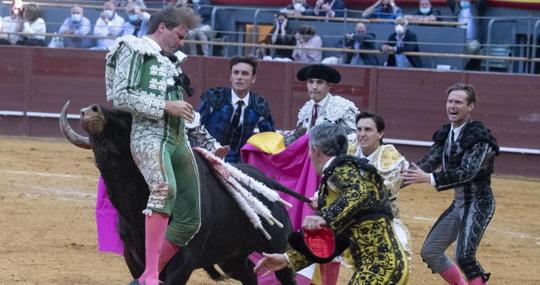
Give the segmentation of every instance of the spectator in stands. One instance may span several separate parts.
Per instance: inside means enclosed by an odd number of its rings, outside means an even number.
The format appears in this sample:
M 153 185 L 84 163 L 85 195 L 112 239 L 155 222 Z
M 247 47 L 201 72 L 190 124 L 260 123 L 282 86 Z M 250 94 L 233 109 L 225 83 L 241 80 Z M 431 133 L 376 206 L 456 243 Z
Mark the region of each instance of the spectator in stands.
M 405 18 L 401 17 L 395 20 L 395 32 L 390 35 L 387 42 L 380 47 L 381 51 L 388 54 L 386 64 L 386 66 L 394 66 L 403 68 L 412 67 L 418 68 L 422 67 L 421 59 L 417 56 L 404 55 L 403 52 L 420 52 L 417 43 L 417 37 L 413 32 L 408 29 L 408 22 Z
M 129 2 L 126 6 L 126 10 L 128 17 L 128 21 L 125 22 L 122 29 L 122 35 L 132 35 L 140 38 L 147 34 L 148 29 L 148 25 L 150 17 L 150 14 L 141 10 L 141 8 L 134 2 Z
M 0 44 L 8 45 L 12 45 L 16 43 L 22 39 L 19 34 L 8 34 L 11 33 L 15 33 L 22 32 L 23 28 L 23 19 L 24 5 L 21 0 L 13 0 L 13 1 L 10 7 L 10 15 L 3 18 L 0 24 L 0 40 Z
M 396 5 L 394 0 L 378 0 L 376 2 L 365 10 L 362 15 L 365 18 L 388 19 L 395 19 L 402 16 L 402 12 L 400 8 Z
M 367 30 L 366 24 L 360 22 L 356 25 L 354 33 L 346 34 L 343 40 L 343 47 L 356 50 L 360 49 L 367 50 L 376 50 L 374 41 L 376 36 L 371 32 Z M 360 65 L 379 65 L 378 59 L 375 54 L 365 53 L 356 53 L 346 52 L 343 56 L 343 64 Z
M 103 38 L 97 40 L 97 46 L 93 49 L 106 49 L 114 43 L 114 38 L 120 36 L 122 32 L 122 28 L 125 22 L 124 18 L 121 17 L 116 11 L 116 6 L 113 1 L 108 1 L 104 3 L 104 7 L 103 12 L 100 17 L 96 21 L 94 28 L 94 35 L 102 37 L 114 37 L 112 38 Z
M 286 13 L 281 12 L 275 16 L 276 18 L 274 22 L 274 25 L 268 36 L 267 42 L 273 45 L 294 46 L 295 44 L 295 40 L 292 29 L 288 24 L 288 18 Z M 292 60 L 293 49 L 280 49 L 276 48 L 274 51 L 273 58 L 278 59 L 288 59 Z
M 343 17 L 344 13 L 344 9 L 346 8 L 345 4 L 343 0 L 317 0 L 313 11 L 316 16 L 336 17 Z
M 70 48 L 89 48 L 91 45 L 91 39 L 84 37 L 88 35 L 91 29 L 91 24 L 89 19 L 85 17 L 83 13 L 84 11 L 82 7 L 78 4 L 75 4 L 71 9 L 71 16 L 66 19 L 65 20 L 59 30 L 59 35 L 77 36 L 75 37 L 63 37 L 63 46 Z
M 433 9 L 430 0 L 420 0 L 419 3 L 419 10 L 417 10 L 414 14 L 405 16 L 406 19 L 415 21 L 426 22 L 426 23 L 440 21 L 441 12 L 439 10 Z
M 313 11 L 311 7 L 307 4 L 306 0 L 292 0 L 292 4 L 289 5 L 284 8 L 279 12 L 283 12 L 288 14 L 296 16 L 309 15 L 313 13 Z
M 24 22 L 22 32 L 28 35 L 23 35 L 21 40 L 15 43 L 19 45 L 36 46 L 46 46 L 45 40 L 46 26 L 44 19 L 40 17 L 41 15 L 41 11 L 39 7 L 35 3 L 31 3 L 26 5 L 23 15 Z
M 468 42 L 479 39 L 478 32 L 478 21 L 477 17 L 484 11 L 487 6 L 487 0 L 477 0 L 473 2 L 470 0 L 463 0 L 459 1 L 451 0 L 446 0 L 451 10 L 457 17 L 457 21 L 466 23 L 466 25 L 461 25 L 460 27 L 467 29 L 466 38 Z
M 211 26 L 207 24 L 201 23 L 195 28 L 189 31 L 186 39 L 190 40 L 209 41 L 208 34 L 212 31 Z M 176 5 L 178 7 L 189 7 L 191 8 L 204 19 L 203 15 L 201 13 L 205 11 L 206 8 L 204 6 L 211 4 L 206 0 L 201 1 L 183 0 L 177 0 Z M 192 55 L 198 55 L 197 44 L 187 43 L 184 46 L 187 48 L 187 52 Z M 207 44 L 201 44 L 201 51 L 204 56 L 209 56 L 210 52 L 209 45 Z
M 314 27 L 307 25 L 301 25 L 295 35 L 296 43 L 296 47 L 293 52 L 292 56 L 294 61 L 302 62 L 307 63 L 320 63 L 322 56 L 322 51 L 318 50 L 304 49 L 305 48 L 322 48 L 322 39 L 317 35 Z

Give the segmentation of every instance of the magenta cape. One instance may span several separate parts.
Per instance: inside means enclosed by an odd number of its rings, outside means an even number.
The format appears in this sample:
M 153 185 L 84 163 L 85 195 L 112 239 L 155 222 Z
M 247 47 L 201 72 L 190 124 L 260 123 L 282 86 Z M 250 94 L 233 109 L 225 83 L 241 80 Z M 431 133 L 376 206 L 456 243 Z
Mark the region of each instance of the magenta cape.
M 246 163 L 254 166 L 270 177 L 287 187 L 309 198 L 313 197 L 317 189 L 319 182 L 319 177 L 308 155 L 308 135 L 306 134 L 298 139 L 281 152 L 274 155 L 263 152 L 258 148 L 250 144 L 246 144 L 241 150 L 242 160 Z M 307 204 L 285 194 L 281 194 L 281 197 L 293 205 L 288 211 L 294 230 L 298 230 L 301 226 L 302 222 L 304 216 L 313 214 L 313 210 Z
M 96 218 L 98 241 L 98 250 L 101 252 L 108 252 L 115 253 L 122 256 L 124 251 L 122 240 L 120 238 L 117 227 L 118 223 L 118 212 L 113 206 L 108 195 L 105 184 L 102 177 L 100 175 L 98 185 L 98 189 L 95 214 Z

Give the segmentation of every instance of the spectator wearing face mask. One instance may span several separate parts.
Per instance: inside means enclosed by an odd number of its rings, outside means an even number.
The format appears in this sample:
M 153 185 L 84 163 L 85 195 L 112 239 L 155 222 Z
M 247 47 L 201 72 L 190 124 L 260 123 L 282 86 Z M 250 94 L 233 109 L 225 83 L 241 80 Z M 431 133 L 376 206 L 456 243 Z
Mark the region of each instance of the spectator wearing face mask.
M 129 2 L 126 6 L 126 11 L 128 16 L 128 20 L 124 23 L 122 31 L 122 36 L 127 35 L 132 35 L 136 37 L 142 38 L 142 36 L 146 35 L 148 30 L 148 23 L 150 18 L 150 14 L 142 11 L 140 6 L 134 2 Z
M 306 49 L 303 48 L 322 48 L 322 39 L 317 35 L 314 27 L 307 25 L 301 25 L 295 35 L 296 43 L 296 47 L 293 52 L 292 56 L 294 61 L 302 62 L 307 63 L 320 63 L 322 58 L 322 51 L 318 50 Z
M 0 44 L 7 45 L 12 45 L 21 40 L 23 38 L 18 34 L 14 33 L 22 32 L 23 26 L 23 20 L 24 4 L 19 0 L 14 0 L 11 5 L 10 10 L 10 15 L 5 17 L 1 19 L 0 26 Z
M 345 4 L 343 0 L 317 0 L 313 11 L 316 16 L 335 17 L 343 17 L 344 13 L 344 9 L 346 8 Z
M 368 30 L 366 24 L 362 23 L 358 23 L 355 28 L 355 33 L 345 34 L 343 41 L 343 46 L 346 48 L 358 50 L 360 49 L 367 50 L 375 50 L 375 34 L 369 31 Z M 378 60 L 375 54 L 363 53 L 357 53 L 345 52 L 343 58 L 343 64 L 360 65 L 379 65 Z
M 408 22 L 405 18 L 401 17 L 395 20 L 395 32 L 390 35 L 387 42 L 380 47 L 381 51 L 387 54 L 387 59 L 386 66 L 394 66 L 402 68 L 407 68 L 411 67 L 418 68 L 422 67 L 421 59 L 416 56 L 404 55 L 403 52 L 420 52 L 417 43 L 417 35 L 408 29 Z
M 305 15 L 309 15 L 313 14 L 313 9 L 307 4 L 306 0 L 292 0 L 292 4 L 291 4 L 280 10 L 280 12 L 286 13 L 289 15 L 300 16 Z
M 76 37 L 63 37 L 63 43 L 64 47 L 73 48 L 87 48 L 91 46 L 91 41 L 89 38 L 85 38 L 89 33 L 91 28 L 91 24 L 88 18 L 83 16 L 83 9 L 80 5 L 76 4 L 71 8 L 71 17 L 66 18 L 59 30 L 59 34 L 61 35 L 78 36 Z
M 100 17 L 96 21 L 94 28 L 94 35 L 102 37 L 115 37 L 113 38 L 103 38 L 97 40 L 97 46 L 92 49 L 106 49 L 114 43 L 114 38 L 120 36 L 122 32 L 125 21 L 121 16 L 116 13 L 116 6 L 113 1 L 109 1 L 104 3 L 104 7 L 103 12 Z
M 362 15 L 364 18 L 387 19 L 395 19 L 402 16 L 402 12 L 400 8 L 396 5 L 394 0 L 378 0 L 376 2 L 365 10 Z
M 441 12 L 438 10 L 433 9 L 430 0 L 420 0 L 419 3 L 419 8 L 414 14 L 405 16 L 406 19 L 411 20 L 428 23 L 433 22 L 440 21 Z

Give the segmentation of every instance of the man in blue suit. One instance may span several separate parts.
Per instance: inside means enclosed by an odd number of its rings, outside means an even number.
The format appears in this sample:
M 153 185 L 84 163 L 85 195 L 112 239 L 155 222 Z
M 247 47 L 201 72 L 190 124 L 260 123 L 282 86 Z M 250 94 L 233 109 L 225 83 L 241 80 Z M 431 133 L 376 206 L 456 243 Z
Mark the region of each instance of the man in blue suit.
M 270 108 L 266 100 L 262 97 L 255 93 L 250 91 L 252 85 L 256 79 L 257 59 L 250 57 L 232 57 L 229 62 L 231 87 L 222 87 L 212 88 L 208 90 L 202 95 L 202 99 L 198 109 L 201 116 L 201 124 L 205 126 L 211 135 L 221 144 L 230 146 L 230 151 L 225 158 L 226 162 L 236 163 L 240 162 L 240 149 L 253 134 L 257 126 L 260 132 L 275 131 L 274 124 L 271 114 Z

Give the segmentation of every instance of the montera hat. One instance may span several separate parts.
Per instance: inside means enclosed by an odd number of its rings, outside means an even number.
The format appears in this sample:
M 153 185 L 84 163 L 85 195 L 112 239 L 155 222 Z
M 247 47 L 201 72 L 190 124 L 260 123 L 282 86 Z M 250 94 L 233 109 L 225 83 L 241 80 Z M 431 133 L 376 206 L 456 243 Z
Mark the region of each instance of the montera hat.
M 305 81 L 311 78 L 321 79 L 326 81 L 330 83 L 339 83 L 341 79 L 341 76 L 339 72 L 333 68 L 326 65 L 320 64 L 313 64 L 315 65 L 310 65 L 303 68 L 298 71 L 297 75 L 297 79 L 301 81 Z
M 288 241 L 291 247 L 305 256 L 311 261 L 317 263 L 327 263 L 333 260 L 335 257 L 340 255 L 349 245 L 349 239 L 343 235 L 335 235 L 331 229 L 327 227 L 323 227 L 317 230 L 300 230 L 289 235 Z

